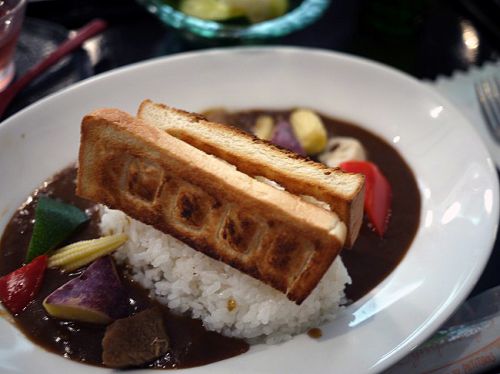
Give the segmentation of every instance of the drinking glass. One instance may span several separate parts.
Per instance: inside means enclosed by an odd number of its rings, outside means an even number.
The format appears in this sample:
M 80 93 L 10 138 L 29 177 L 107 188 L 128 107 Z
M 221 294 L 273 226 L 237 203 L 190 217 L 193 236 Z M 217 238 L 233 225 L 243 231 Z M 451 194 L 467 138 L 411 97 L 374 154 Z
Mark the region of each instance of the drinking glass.
M 13 59 L 16 45 L 21 29 L 27 0 L 0 0 L 0 92 L 13 80 L 15 69 Z

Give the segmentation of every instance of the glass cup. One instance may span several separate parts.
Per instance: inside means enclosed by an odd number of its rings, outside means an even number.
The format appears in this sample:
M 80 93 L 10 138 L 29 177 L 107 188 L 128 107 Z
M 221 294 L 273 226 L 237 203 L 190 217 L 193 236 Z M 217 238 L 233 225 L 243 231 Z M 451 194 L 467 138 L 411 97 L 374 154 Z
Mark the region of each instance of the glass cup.
M 248 24 L 239 25 L 196 18 L 183 13 L 175 7 L 170 5 L 171 1 L 159 0 L 136 0 L 150 12 L 156 15 L 162 22 L 179 30 L 190 40 L 201 41 L 215 41 L 214 45 L 224 45 L 223 41 L 231 44 L 260 42 L 277 38 L 298 30 L 302 29 L 316 21 L 328 8 L 331 0 L 290 0 L 291 8 L 286 14 L 279 17 L 253 24 Z
M 27 0 L 0 0 L 0 91 L 6 88 L 12 80 L 14 76 L 15 70 L 13 59 L 16 45 L 21 29 L 25 11 Z

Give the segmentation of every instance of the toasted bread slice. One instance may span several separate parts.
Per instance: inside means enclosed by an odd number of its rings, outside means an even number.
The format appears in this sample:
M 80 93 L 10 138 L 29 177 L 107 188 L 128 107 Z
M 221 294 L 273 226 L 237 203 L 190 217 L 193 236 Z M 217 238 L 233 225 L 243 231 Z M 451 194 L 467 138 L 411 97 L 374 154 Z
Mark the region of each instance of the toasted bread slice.
M 178 139 L 161 130 L 123 112 L 113 109 L 102 109 L 85 116 L 82 123 L 77 188 L 77 195 L 123 211 L 132 217 L 174 236 L 207 255 L 230 265 L 264 282 L 286 294 L 288 298 L 300 304 L 314 288 L 342 248 L 347 232 L 346 227 L 336 214 L 306 202 L 288 192 L 279 190 L 246 175 L 233 166 Z
M 259 139 L 245 132 L 233 127 L 208 121 L 200 115 L 172 108 L 162 104 L 157 104 L 145 99 L 141 104 L 138 110 L 138 117 L 148 123 L 166 131 L 170 134 L 208 153 L 216 156 L 234 165 L 241 171 L 251 176 L 262 176 L 278 183 L 291 193 L 298 195 L 308 195 L 328 204 L 332 210 L 338 214 L 342 221 L 346 223 L 348 230 L 346 245 L 351 247 L 359 232 L 363 217 L 364 187 L 364 177 L 359 174 L 346 173 L 337 168 L 333 169 L 277 147 L 268 142 Z

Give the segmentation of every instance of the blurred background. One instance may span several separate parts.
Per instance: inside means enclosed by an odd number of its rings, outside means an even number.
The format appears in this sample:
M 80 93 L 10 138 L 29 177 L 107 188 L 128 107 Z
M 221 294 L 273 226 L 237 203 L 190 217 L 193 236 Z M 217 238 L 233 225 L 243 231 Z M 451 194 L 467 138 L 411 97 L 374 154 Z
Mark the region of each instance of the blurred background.
M 310 26 L 283 37 L 253 42 L 322 48 L 354 54 L 385 63 L 402 70 L 418 78 L 432 80 L 441 75 L 449 76 L 454 72 L 497 59 L 500 52 L 500 7 L 497 0 L 334 0 L 322 16 Z M 21 94 L 10 107 L 9 113 L 13 113 L 38 98 L 82 78 L 118 67 L 150 58 L 223 44 L 238 44 L 238 41 L 218 43 L 214 42 L 209 43 L 186 39 L 183 34 L 168 27 L 134 0 L 31 0 L 27 6 L 26 19 L 16 57 L 19 75 L 45 53 L 56 46 L 69 30 L 78 29 L 93 18 L 104 18 L 109 24 L 108 29 L 100 36 L 86 43 L 84 49 L 53 71 Z

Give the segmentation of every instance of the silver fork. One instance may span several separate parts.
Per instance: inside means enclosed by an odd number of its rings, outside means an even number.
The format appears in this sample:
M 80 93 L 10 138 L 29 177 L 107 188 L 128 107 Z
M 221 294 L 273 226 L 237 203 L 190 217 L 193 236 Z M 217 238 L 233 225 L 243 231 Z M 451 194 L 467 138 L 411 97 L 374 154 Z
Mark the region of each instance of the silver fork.
M 492 78 L 481 81 L 475 84 L 476 93 L 480 104 L 481 110 L 491 133 L 496 142 L 500 144 L 500 81 L 498 77 L 492 77 Z

